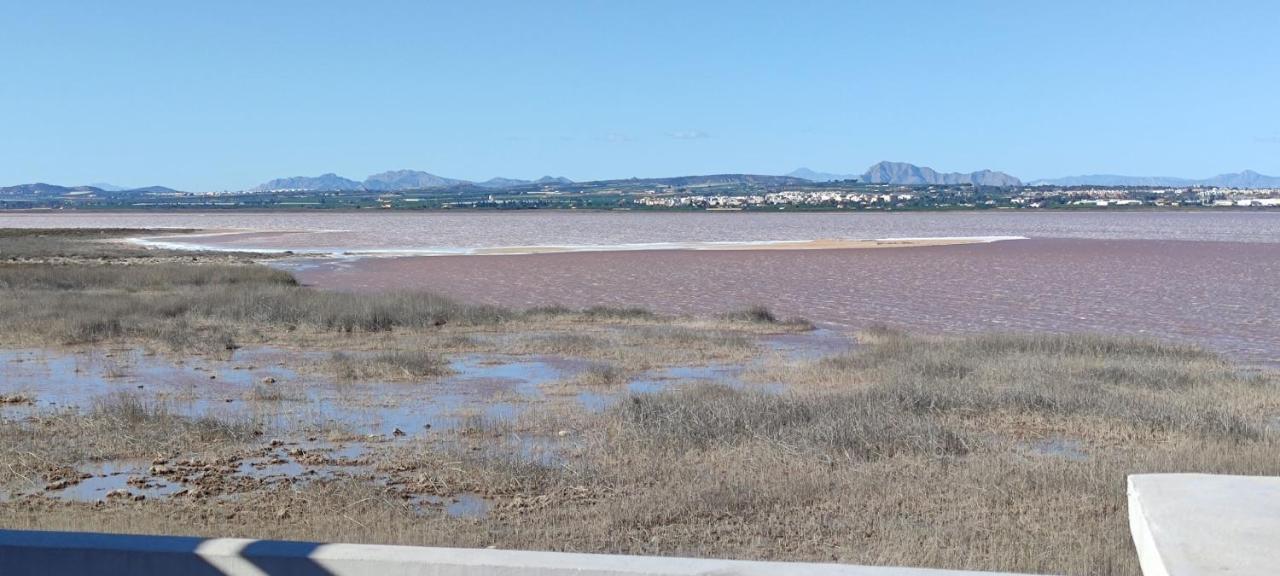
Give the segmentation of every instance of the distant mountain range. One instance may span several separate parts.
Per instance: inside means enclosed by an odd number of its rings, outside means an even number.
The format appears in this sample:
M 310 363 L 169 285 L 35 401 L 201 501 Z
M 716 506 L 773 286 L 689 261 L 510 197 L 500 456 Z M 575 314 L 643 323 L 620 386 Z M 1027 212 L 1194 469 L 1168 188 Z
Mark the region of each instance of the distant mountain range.
M 807 168 L 798 168 L 787 175 L 815 182 L 823 182 L 858 179 L 862 183 L 908 185 L 951 185 L 968 184 L 984 186 L 1011 187 L 1022 185 L 1021 181 L 1017 178 L 1002 172 L 984 170 L 968 173 L 940 173 L 930 168 L 907 163 L 882 161 L 873 165 L 860 175 L 816 172 Z
M 598 181 L 589 183 L 598 186 L 606 186 L 618 184 L 638 184 L 659 186 L 687 187 L 710 186 L 732 184 L 748 184 L 768 186 L 797 185 L 807 183 L 803 179 L 787 176 L 744 174 L 715 174 L 689 176 L 644 178 L 636 178 Z
M 91 192 L 98 191 L 99 189 L 87 186 L 66 187 L 44 183 L 34 183 L 30 184 L 24 184 L 0 188 L 0 193 L 7 195 L 41 196 L 62 195 L 78 192 Z
M 786 176 L 798 178 L 814 182 L 826 182 L 846 180 L 861 180 L 862 175 L 856 174 L 841 174 L 821 172 L 814 171 L 804 166 L 786 174 Z
M 255 192 L 278 190 L 358 190 L 362 186 L 360 182 L 344 178 L 332 173 L 326 173 L 319 176 L 311 177 L 299 176 L 273 179 L 249 190 Z
M 509 188 L 530 185 L 557 184 L 569 184 L 573 181 L 563 177 L 545 176 L 537 180 L 523 180 L 497 177 L 481 182 L 476 182 L 439 176 L 427 172 L 412 170 L 394 170 L 371 175 L 361 182 L 345 178 L 329 172 L 312 178 L 303 176 L 275 179 L 255 187 L 250 190 L 256 192 L 287 190 L 310 190 L 343 191 L 361 190 L 372 191 L 395 191 L 428 189 L 467 185 L 473 185 L 488 188 Z
M 864 183 L 879 183 L 909 185 L 943 185 L 968 184 L 1006 187 L 1023 185 L 1019 179 L 1003 172 L 985 170 L 969 173 L 939 173 L 929 168 L 906 163 L 892 162 L 879 162 L 860 175 L 819 172 L 804 168 L 794 170 L 786 175 L 814 182 L 825 182 L 854 179 Z M 1067 186 L 1112 186 L 1183 187 L 1196 186 L 1234 188 L 1280 188 L 1280 177 L 1264 175 L 1251 170 L 1235 173 L 1221 174 L 1210 178 L 1198 179 L 1171 177 L 1151 177 L 1112 175 L 1085 175 L 1032 181 L 1028 185 Z
M 1021 185 L 1021 181 L 1017 178 L 1002 172 L 984 170 L 968 173 L 939 173 L 928 167 L 920 167 L 909 163 L 893 162 L 880 162 L 871 166 L 862 176 L 862 181 L 868 183 L 902 184 L 907 185 L 954 185 L 965 184 L 1006 187 Z
M 83 186 L 63 186 L 44 183 L 33 183 L 4 187 L 0 187 L 0 196 L 27 196 L 38 197 L 59 196 L 75 194 L 87 194 L 108 192 L 118 194 L 145 193 L 155 194 L 174 193 L 179 191 L 161 186 L 153 186 L 138 188 L 123 188 L 119 187 L 103 188 L 99 185 Z
M 1280 177 L 1263 175 L 1251 170 L 1245 170 L 1241 172 L 1224 174 L 1202 179 L 1193 179 L 1173 177 L 1145 177 L 1114 175 L 1084 175 L 1033 181 L 1030 185 L 1071 186 L 1166 186 L 1170 187 L 1199 186 L 1238 188 L 1269 188 L 1280 187 Z
M 772 186 L 798 185 L 808 182 L 827 182 L 849 180 L 875 184 L 916 185 L 950 185 L 969 184 L 982 186 L 1013 187 L 1024 185 L 1019 179 L 1006 173 L 988 170 L 965 173 L 941 173 L 929 168 L 901 162 L 878 162 L 861 174 L 828 173 L 799 168 L 785 175 L 721 174 L 593 181 L 576 183 L 587 187 L 620 184 L 688 187 L 733 184 Z M 575 182 L 567 178 L 547 176 L 534 180 L 527 180 L 497 177 L 478 182 L 444 177 L 416 170 L 397 170 L 374 174 L 359 182 L 330 173 L 312 177 L 299 176 L 271 180 L 253 188 L 249 192 L 296 190 L 317 191 L 394 191 L 440 189 L 462 186 L 496 189 L 518 188 L 524 186 L 569 185 Z M 1074 186 L 1196 186 L 1238 188 L 1280 188 L 1280 177 L 1263 175 L 1250 170 L 1202 179 L 1108 175 L 1086 175 L 1033 181 L 1029 185 Z M 0 196 L 48 197 L 69 195 L 100 194 L 113 195 L 178 193 L 174 189 L 162 186 L 126 188 L 104 183 L 82 186 L 63 186 L 44 183 L 33 183 L 0 188 Z

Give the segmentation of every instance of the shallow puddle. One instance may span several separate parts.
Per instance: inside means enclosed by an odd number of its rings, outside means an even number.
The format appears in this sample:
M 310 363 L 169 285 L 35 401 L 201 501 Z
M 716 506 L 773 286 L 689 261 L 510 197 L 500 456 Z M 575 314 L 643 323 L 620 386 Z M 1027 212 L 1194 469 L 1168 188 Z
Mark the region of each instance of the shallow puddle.
M 576 396 L 577 402 L 585 409 L 592 412 L 602 412 L 618 401 L 619 397 L 617 394 L 613 394 L 587 391 L 581 391 Z
M 183 485 L 148 476 L 147 471 L 150 466 L 148 462 L 137 460 L 94 463 L 80 468 L 80 472 L 93 475 L 61 490 L 51 490 L 43 492 L 46 496 L 61 500 L 82 501 L 97 501 L 106 499 L 108 495 L 115 491 L 127 491 L 132 497 L 141 496 L 146 499 L 167 497 L 183 489 Z
M 178 361 L 138 350 L 87 351 L 63 355 L 41 350 L 0 350 L 0 363 L 4 377 L 0 382 L 0 394 L 22 394 L 34 399 L 33 403 L 4 404 L 0 416 L 17 419 L 44 409 L 70 408 L 89 409 L 97 399 L 121 392 L 163 403 L 166 408 L 183 415 L 250 419 L 270 425 L 302 424 L 314 427 L 335 427 L 359 434 L 408 435 L 456 427 L 467 412 L 497 419 L 513 418 L 522 410 L 524 402 L 541 398 L 541 385 L 563 378 L 572 367 L 550 360 L 488 355 L 466 355 L 450 362 L 454 375 L 415 382 L 373 382 L 339 383 L 325 377 L 299 373 L 280 365 L 284 355 L 304 354 L 303 361 L 323 361 L 325 354 L 295 352 L 263 347 L 236 351 L 226 360 L 197 357 Z M 280 399 L 255 399 L 255 387 L 269 386 L 282 394 Z
M 439 433 L 456 429 L 475 417 L 500 421 L 514 421 L 528 407 L 544 399 L 543 386 L 568 380 L 593 365 L 588 360 L 475 353 L 451 359 L 451 375 L 410 382 L 340 382 L 325 376 L 289 367 L 326 361 L 330 353 L 262 347 L 237 349 L 224 357 L 194 356 L 178 359 L 138 349 L 85 350 L 66 352 L 43 350 L 0 350 L 0 395 L 21 395 L 34 401 L 0 404 L 0 418 L 20 419 L 61 410 L 89 411 L 99 399 L 125 392 L 181 415 L 256 422 L 268 435 L 281 434 L 283 442 L 269 442 L 218 465 L 185 464 L 188 454 L 172 459 L 168 472 L 156 472 L 151 461 L 125 460 L 87 464 L 79 468 L 80 482 L 40 493 L 55 499 L 90 502 L 116 498 L 156 499 L 197 490 L 196 484 L 204 474 L 224 475 L 228 488 L 215 488 L 214 494 L 232 495 L 257 486 L 357 476 L 386 480 L 369 461 L 373 445 L 416 437 L 434 438 L 444 445 L 457 441 Z M 603 411 L 628 394 L 654 394 L 687 383 L 718 382 L 734 386 L 759 386 L 741 382 L 746 365 L 715 363 L 703 366 L 662 368 L 647 371 L 616 391 L 580 391 L 575 400 L 590 411 Z M 572 430 L 550 437 L 512 435 L 490 446 L 547 465 L 560 461 L 566 448 L 576 441 Z M 422 499 L 421 504 L 441 508 L 452 517 L 473 518 L 487 515 L 491 503 L 475 493 Z M 769 349 L 793 356 L 814 342 L 834 340 L 829 333 L 813 337 L 769 336 Z
M 772 335 L 762 339 L 762 344 L 769 350 L 789 361 L 801 361 L 814 360 L 827 356 L 842 354 L 852 351 L 856 345 L 856 341 L 846 334 L 831 328 L 822 327 L 806 332 L 792 333 Z
M 625 393 L 617 392 L 584 390 L 576 394 L 577 403 L 588 411 L 599 412 L 607 409 L 615 404 L 627 394 L 658 394 L 684 385 L 704 383 L 717 383 L 740 389 L 760 390 L 770 393 L 780 393 L 786 388 L 783 383 L 760 383 L 744 381 L 743 374 L 749 367 L 759 365 L 758 361 L 746 364 L 714 363 L 702 366 L 683 366 L 662 368 L 646 371 L 627 383 Z
M 268 378 L 280 381 L 295 381 L 297 373 L 279 366 L 265 366 L 246 369 L 241 365 L 252 360 L 258 354 L 280 354 L 277 350 L 238 351 L 227 361 L 194 356 L 185 360 L 175 360 L 136 349 L 94 350 L 63 354 L 42 350 L 0 350 L 0 362 L 4 377 L 0 382 L 0 393 L 21 392 L 36 398 L 32 406 L 38 408 L 90 408 L 96 399 L 115 393 L 126 392 L 150 399 L 165 401 L 170 407 L 191 415 L 219 413 L 214 404 L 241 401 L 254 384 Z
M 451 517 L 458 518 L 482 518 L 487 515 L 491 507 L 491 503 L 480 495 L 472 493 L 463 493 L 444 497 L 431 495 L 420 497 L 419 502 L 424 504 L 442 507 L 445 513 Z
M 706 382 L 717 382 L 733 386 L 742 385 L 739 378 L 744 366 L 719 363 L 704 366 L 688 367 L 673 367 L 654 370 L 645 373 L 628 383 L 627 388 L 629 392 L 639 394 L 663 392 L 674 385 L 683 382 L 697 381 Z

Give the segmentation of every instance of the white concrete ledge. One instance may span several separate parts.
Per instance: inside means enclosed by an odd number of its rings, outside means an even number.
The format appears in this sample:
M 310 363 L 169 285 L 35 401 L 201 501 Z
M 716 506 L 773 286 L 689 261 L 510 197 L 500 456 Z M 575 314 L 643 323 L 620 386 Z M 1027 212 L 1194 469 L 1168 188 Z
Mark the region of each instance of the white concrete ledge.
M 765 562 L 544 552 L 347 544 L 321 544 L 294 542 L 61 532 L 15 531 L 0 530 L 0 575 L 13 576 L 56 574 L 93 574 L 103 576 L 162 574 L 166 575 L 305 576 L 325 575 L 342 576 L 386 575 L 391 576 L 561 576 L 732 575 L 755 576 L 795 575 L 810 576 L 980 576 L 994 573 L 832 564 Z
M 1209 576 L 1213 575 L 1256 576 L 1280 574 L 1280 478 L 1197 474 L 1151 474 L 1128 476 L 1128 494 L 1130 527 L 1144 576 Z

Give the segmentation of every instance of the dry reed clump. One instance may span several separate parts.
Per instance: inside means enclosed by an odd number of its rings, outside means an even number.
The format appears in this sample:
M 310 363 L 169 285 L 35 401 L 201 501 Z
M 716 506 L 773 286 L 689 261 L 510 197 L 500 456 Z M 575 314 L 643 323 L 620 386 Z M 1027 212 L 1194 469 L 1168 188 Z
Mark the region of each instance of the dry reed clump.
M 515 423 L 508 419 L 495 417 L 472 411 L 468 411 L 460 415 L 457 424 L 452 433 L 460 437 L 481 438 L 490 438 L 501 437 L 515 431 Z
M 504 348 L 511 353 L 540 354 L 581 358 L 611 364 L 626 372 L 638 372 L 658 366 L 745 360 L 758 350 L 755 340 L 740 332 L 712 328 L 706 329 L 675 325 L 638 325 L 616 330 L 598 330 L 569 333 L 537 334 L 517 337 Z
M 3 337 L 16 342 L 47 341 L 69 344 L 93 343 L 113 339 L 136 339 L 163 344 L 173 349 L 206 348 L 234 349 L 238 334 L 304 330 L 335 333 L 386 332 L 396 329 L 426 330 L 449 324 L 476 325 L 500 324 L 516 314 L 493 307 L 464 305 L 430 293 L 404 293 L 365 295 L 324 292 L 297 286 L 288 274 L 257 265 L 171 265 L 163 264 L 94 266 L 28 265 L 0 265 L 0 318 L 11 330 Z M 39 274 L 27 275 L 26 268 L 42 270 Z
M 259 402 L 278 402 L 302 400 L 304 397 L 300 394 L 286 389 L 285 387 L 275 383 L 260 382 L 254 385 L 245 396 L 247 400 Z
M 193 317 L 189 312 L 188 301 L 169 294 L 109 294 L 86 292 L 13 291 L 0 293 L 0 316 L 11 330 L 0 338 L 19 343 L 91 344 L 116 339 L 135 339 L 162 345 L 174 350 L 198 349 L 209 350 L 224 350 L 237 348 L 236 334 L 241 332 L 240 327 L 214 319 Z
M 575 382 L 582 386 L 594 388 L 612 388 L 626 384 L 630 379 L 631 373 L 610 364 L 593 364 L 575 378 Z
M 924 337 L 881 331 L 864 339 L 865 348 L 850 354 L 827 358 L 794 371 L 784 380 L 801 388 L 856 389 L 869 400 L 902 413 L 970 419 L 991 427 L 993 415 L 1027 415 L 1092 423 L 1067 432 L 1087 438 L 1102 433 L 1210 436 L 1235 441 L 1258 440 L 1262 436 L 1266 421 L 1259 416 L 1261 406 L 1276 402 L 1268 395 L 1276 391 L 1269 381 L 1244 375 L 1214 355 L 1199 349 L 1140 338 L 1091 335 L 1042 335 L 988 334 L 959 337 Z
M 813 323 L 805 319 L 799 318 L 784 319 L 777 316 L 767 307 L 763 305 L 753 305 L 743 309 L 721 314 L 719 318 L 733 322 L 743 322 L 784 328 L 790 331 L 799 331 L 810 330 L 814 328 Z
M 834 394 L 793 393 L 777 394 L 754 390 L 743 390 L 717 384 L 701 384 L 660 394 L 633 395 L 615 410 L 612 428 L 616 433 L 614 441 L 626 447 L 678 454 L 753 443 L 765 443 L 786 451 L 851 461 L 873 460 L 901 455 L 962 456 L 975 441 L 925 415 L 895 411 L 858 393 Z
M 578 317 L 593 321 L 635 321 L 637 322 L 662 320 L 661 316 L 647 309 L 639 307 L 628 307 L 594 306 L 581 309 L 574 309 L 561 305 L 530 308 L 526 310 L 526 316 L 532 318 L 542 317 L 553 318 Z
M 636 374 L 633 370 L 624 369 L 609 363 L 594 363 L 569 377 L 542 385 L 543 391 L 550 394 L 562 396 L 579 394 L 585 390 L 595 393 L 607 393 L 611 391 L 618 390 L 627 385 Z
M 35 397 L 29 394 L 18 392 L 12 392 L 10 393 L 0 393 L 0 405 L 30 405 L 35 403 Z
M 424 350 L 395 350 L 368 355 L 334 352 L 326 363 L 326 369 L 342 381 L 386 380 L 390 381 L 432 378 L 451 374 L 452 370 L 448 361 L 438 354 Z
M 294 327 L 304 326 L 326 331 L 351 332 L 383 332 L 398 328 L 417 329 L 436 328 L 452 322 L 468 325 L 498 324 L 511 319 L 514 313 L 497 307 L 466 305 L 435 294 L 418 292 L 398 292 L 378 294 L 352 294 L 291 287 L 256 286 L 241 290 L 226 290 L 192 302 L 192 312 L 198 316 L 262 325 Z
M 253 285 L 273 285 L 296 286 L 296 280 L 286 272 L 262 266 L 219 264 L 196 265 L 171 263 L 139 264 L 126 266 L 69 264 L 23 264 L 0 264 L 0 290 L 118 290 L 132 292 L 147 290 L 167 290 L 185 287 Z

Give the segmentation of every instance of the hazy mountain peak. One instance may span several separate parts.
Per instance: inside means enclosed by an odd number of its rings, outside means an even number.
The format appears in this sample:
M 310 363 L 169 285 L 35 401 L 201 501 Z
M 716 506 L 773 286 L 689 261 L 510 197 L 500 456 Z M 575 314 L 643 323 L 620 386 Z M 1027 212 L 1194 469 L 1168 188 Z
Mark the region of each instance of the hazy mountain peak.
M 820 172 L 812 170 L 806 167 L 801 167 L 786 174 L 785 176 L 793 177 L 816 182 L 827 182 L 841 180 L 852 180 L 861 178 L 861 175 L 849 174 L 843 174 Z
M 446 178 L 422 171 L 410 170 L 393 170 L 371 175 L 363 181 L 363 187 L 368 190 L 402 190 L 444 187 L 469 183 L 464 180 Z
M 1243 188 L 1261 188 L 1280 187 L 1280 177 L 1264 175 L 1252 170 L 1244 170 L 1237 173 L 1220 174 L 1209 178 L 1198 179 L 1158 176 L 1153 177 L 1100 174 L 1085 175 L 1039 180 L 1032 183 L 1035 185 L 1070 186 L 1137 186 L 1176 187 L 1197 186 Z
M 1216 186 L 1242 188 L 1280 187 L 1280 177 L 1264 175 L 1252 170 L 1244 170 L 1237 173 L 1222 174 L 1197 182 L 1197 184 L 1208 186 Z
M 521 179 L 516 179 L 500 177 L 494 177 L 484 181 L 476 183 L 477 186 L 488 188 L 505 188 L 526 185 L 531 183 L 530 181 Z
M 344 178 L 333 173 L 326 173 L 319 176 L 313 177 L 300 176 L 274 179 L 255 187 L 251 191 L 292 190 L 357 190 L 361 188 L 361 183 Z
M 882 161 L 871 166 L 862 176 L 862 181 L 868 183 L 900 184 L 905 185 L 947 185 L 970 184 L 978 186 L 997 186 L 1001 187 L 1020 186 L 1022 182 L 1017 178 L 1003 172 L 984 170 L 968 173 L 940 173 L 928 167 L 917 166 L 909 163 Z

